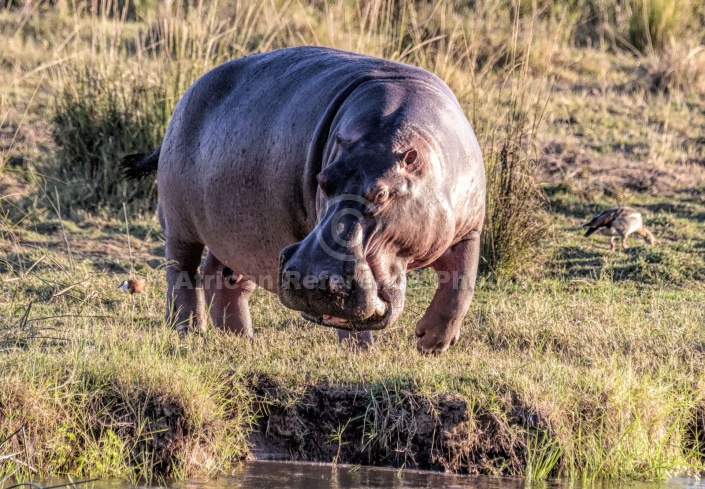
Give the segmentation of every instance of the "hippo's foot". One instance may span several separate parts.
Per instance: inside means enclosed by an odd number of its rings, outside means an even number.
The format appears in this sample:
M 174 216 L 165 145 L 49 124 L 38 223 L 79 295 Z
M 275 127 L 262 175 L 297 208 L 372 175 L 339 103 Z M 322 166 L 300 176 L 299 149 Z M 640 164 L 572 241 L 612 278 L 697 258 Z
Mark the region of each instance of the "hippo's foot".
M 198 288 L 188 289 L 180 289 L 172 288 L 171 298 L 167 300 L 167 308 L 165 316 L 165 322 L 176 330 L 182 338 L 190 332 L 194 332 L 204 333 L 206 329 L 204 298 L 203 291 Z M 195 283 L 199 281 L 199 277 L 194 275 L 192 281 Z
M 344 346 L 347 346 L 354 350 L 368 350 L 373 344 L 373 338 L 372 331 L 355 331 L 341 330 L 337 330 L 339 343 Z
M 460 336 L 460 325 L 444 325 L 436 323 L 424 317 L 417 323 L 416 330 L 416 336 L 419 338 L 417 342 L 417 350 L 423 354 L 439 354 L 444 352 L 458 341 Z
M 480 234 L 477 230 L 469 233 L 466 238 L 447 250 L 432 266 L 438 274 L 439 284 L 436 292 L 428 308 L 416 326 L 417 348 L 422 354 L 441 354 L 458 341 L 463 320 L 472 300 L 479 261 L 480 247 Z

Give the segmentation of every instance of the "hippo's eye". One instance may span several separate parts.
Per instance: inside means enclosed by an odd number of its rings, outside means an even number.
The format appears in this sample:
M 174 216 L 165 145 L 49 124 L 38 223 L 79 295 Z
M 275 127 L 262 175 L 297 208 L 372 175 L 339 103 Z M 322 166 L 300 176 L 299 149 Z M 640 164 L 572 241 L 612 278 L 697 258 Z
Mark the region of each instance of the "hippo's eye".
M 378 203 L 382 203 L 386 201 L 388 199 L 389 195 L 389 191 L 387 187 L 383 186 L 375 194 L 373 202 Z

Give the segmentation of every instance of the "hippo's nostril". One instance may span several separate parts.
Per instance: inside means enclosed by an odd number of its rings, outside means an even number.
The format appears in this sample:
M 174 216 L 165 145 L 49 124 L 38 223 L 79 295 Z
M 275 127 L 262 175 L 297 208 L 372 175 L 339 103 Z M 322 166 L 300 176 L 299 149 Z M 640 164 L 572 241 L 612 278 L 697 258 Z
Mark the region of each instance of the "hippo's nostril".
M 363 230 L 360 222 L 355 222 L 352 227 L 349 234 L 348 241 L 348 245 L 351 249 L 352 252 L 356 249 L 360 250 L 359 249 L 363 242 L 364 236 Z
M 281 290 L 297 290 L 301 289 L 302 283 L 302 278 L 301 273 L 290 267 L 288 267 L 281 271 L 279 278 L 280 280 L 280 286 L 279 284 Z
M 280 253 L 279 258 L 279 266 L 280 272 L 284 267 L 285 263 L 291 259 L 296 252 L 300 245 L 300 243 L 295 243 L 285 247 Z
M 242 277 L 242 275 L 235 275 L 232 269 L 228 267 L 224 267 L 222 271 L 222 275 L 223 279 L 227 281 L 228 284 L 233 285 L 234 285 L 239 282 L 239 281 Z

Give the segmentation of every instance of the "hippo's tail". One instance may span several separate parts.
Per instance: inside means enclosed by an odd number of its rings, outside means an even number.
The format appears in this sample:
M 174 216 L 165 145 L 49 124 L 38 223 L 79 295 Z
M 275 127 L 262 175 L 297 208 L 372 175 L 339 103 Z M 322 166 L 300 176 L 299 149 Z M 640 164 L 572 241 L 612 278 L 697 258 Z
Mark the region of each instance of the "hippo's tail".
M 149 153 L 132 154 L 124 157 L 120 163 L 125 178 L 133 180 L 134 179 L 141 179 L 156 172 L 158 168 L 158 161 L 161 147 L 158 147 Z

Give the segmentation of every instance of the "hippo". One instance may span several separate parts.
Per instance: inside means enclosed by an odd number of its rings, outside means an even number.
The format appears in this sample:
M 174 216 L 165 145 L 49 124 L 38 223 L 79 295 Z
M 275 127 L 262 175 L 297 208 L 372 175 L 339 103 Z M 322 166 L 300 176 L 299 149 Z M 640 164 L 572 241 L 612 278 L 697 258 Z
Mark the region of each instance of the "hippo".
M 417 348 L 421 353 L 441 353 L 455 343 L 472 300 L 478 267 L 486 194 L 484 164 L 476 136 L 451 89 L 440 78 L 416 66 L 323 47 L 291 47 L 234 59 L 211 70 L 189 87 L 176 106 L 161 145 L 150 153 L 127 156 L 122 163 L 127 177 L 136 178 L 157 172 L 158 215 L 166 240 L 167 320 L 182 330 L 203 327 L 207 304 L 214 325 L 244 335 L 253 335 L 248 301 L 257 285 L 277 294 L 283 304 L 313 323 L 338 329 L 340 340 L 350 338 L 362 345 L 372 342 L 372 331 L 390 327 L 403 313 L 408 271 L 429 266 L 438 274 L 438 286 L 428 308 L 416 324 Z

